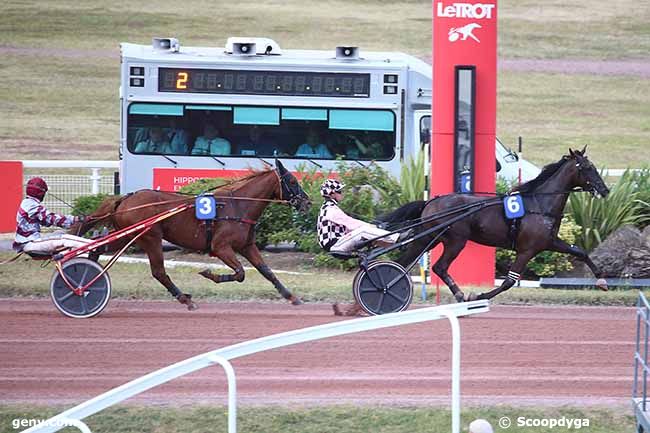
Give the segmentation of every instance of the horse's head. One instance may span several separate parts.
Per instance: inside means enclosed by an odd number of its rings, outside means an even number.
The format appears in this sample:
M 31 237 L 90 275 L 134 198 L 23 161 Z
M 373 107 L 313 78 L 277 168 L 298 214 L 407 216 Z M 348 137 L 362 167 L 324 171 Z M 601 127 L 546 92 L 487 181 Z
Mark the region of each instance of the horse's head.
M 308 195 L 303 190 L 295 176 L 284 167 L 280 161 L 276 159 L 276 168 L 280 181 L 281 190 L 280 193 L 280 199 L 288 201 L 292 207 L 301 212 L 306 212 L 311 205 L 311 201 Z
M 605 184 L 597 169 L 586 156 L 586 145 L 582 150 L 573 150 L 569 149 L 569 159 L 575 161 L 576 173 L 576 186 L 582 187 L 586 191 L 590 192 L 594 196 L 597 192 L 600 196 L 605 197 L 609 194 L 609 190 Z

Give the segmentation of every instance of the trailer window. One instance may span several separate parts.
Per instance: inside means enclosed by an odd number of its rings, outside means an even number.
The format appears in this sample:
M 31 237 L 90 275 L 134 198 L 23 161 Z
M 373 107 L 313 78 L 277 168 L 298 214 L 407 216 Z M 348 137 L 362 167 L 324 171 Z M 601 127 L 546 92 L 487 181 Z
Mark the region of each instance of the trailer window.
M 396 134 L 396 116 L 392 110 L 363 110 L 318 108 L 229 106 L 189 104 L 154 104 L 134 103 L 129 106 L 127 130 L 127 146 L 130 153 L 151 155 L 158 154 L 195 156 L 264 157 L 280 156 L 301 159 L 389 160 L 395 157 Z

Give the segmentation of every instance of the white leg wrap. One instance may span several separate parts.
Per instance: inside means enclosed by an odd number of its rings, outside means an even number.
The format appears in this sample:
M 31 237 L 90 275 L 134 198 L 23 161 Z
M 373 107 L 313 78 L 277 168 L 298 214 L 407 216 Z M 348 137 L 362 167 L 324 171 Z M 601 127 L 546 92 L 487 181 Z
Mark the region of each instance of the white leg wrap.
M 507 277 L 507 278 L 515 281 L 516 282 L 520 280 L 521 280 L 521 275 L 513 271 L 509 271 Z

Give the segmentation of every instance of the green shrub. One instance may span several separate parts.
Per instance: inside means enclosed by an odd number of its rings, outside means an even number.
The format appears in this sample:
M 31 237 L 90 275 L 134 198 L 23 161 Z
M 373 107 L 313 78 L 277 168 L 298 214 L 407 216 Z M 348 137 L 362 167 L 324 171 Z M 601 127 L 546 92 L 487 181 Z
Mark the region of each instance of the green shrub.
M 313 263 L 315 267 L 321 267 L 338 269 L 342 270 L 347 271 L 354 269 L 358 267 L 358 261 L 354 259 L 342 260 L 336 258 L 326 253 L 321 252 L 317 254 L 314 258 Z
M 256 228 L 256 242 L 259 247 L 262 248 L 269 244 L 277 243 L 285 240 L 290 241 L 294 241 L 293 228 L 293 209 L 286 205 L 282 204 L 272 203 L 267 207 L 258 221 Z M 291 231 L 292 235 L 283 235 L 283 233 Z
M 361 167 L 343 163 L 339 163 L 336 170 L 339 174 L 341 179 L 346 185 L 346 193 L 341 204 L 342 209 L 357 218 L 367 221 L 374 220 L 375 216 L 391 211 L 400 206 L 401 187 L 397 180 L 381 167 L 371 164 L 366 167 Z M 374 201 L 373 192 L 378 194 L 378 199 Z
M 635 188 L 637 195 L 637 199 L 641 205 L 641 210 L 642 216 L 637 223 L 637 226 L 642 229 L 650 224 L 650 166 L 646 166 L 637 171 L 631 173 L 631 180 Z
M 73 205 L 72 214 L 76 216 L 89 215 L 95 211 L 100 205 L 109 195 L 105 194 L 98 194 L 92 195 L 78 197 L 73 201 Z
M 516 181 L 510 181 L 504 178 L 499 176 L 497 179 L 496 184 L 496 193 L 502 195 L 504 195 L 508 193 L 517 183 Z
M 610 234 L 622 226 L 630 224 L 639 225 L 647 224 L 650 217 L 648 213 L 649 208 L 647 202 L 643 202 L 639 198 L 648 194 L 647 190 L 639 191 L 639 185 L 648 188 L 648 174 L 645 170 L 637 176 L 627 169 L 624 174 L 611 189 L 609 195 L 605 198 L 598 198 L 586 193 L 570 195 L 567 209 L 577 224 L 582 228 L 576 239 L 576 244 L 588 252 L 592 250 Z
M 273 216 L 273 223 L 262 227 L 258 233 L 269 243 L 276 243 L 284 241 L 295 242 L 298 250 L 316 254 L 313 265 L 321 267 L 334 267 L 342 269 L 351 269 L 357 266 L 356 260 L 343 260 L 335 259 L 322 250 L 317 240 L 316 223 L 323 200 L 320 194 L 320 187 L 324 180 L 335 175 L 331 173 L 320 173 L 315 170 L 305 170 L 303 166 L 299 171 L 302 189 L 310 196 L 313 205 L 306 214 L 300 214 L 294 211 L 291 215 Z M 366 168 L 338 163 L 337 168 L 338 178 L 346 185 L 344 197 L 340 205 L 343 210 L 351 216 L 366 221 L 373 221 L 378 215 L 392 210 L 399 206 L 401 189 L 399 183 L 380 167 L 371 164 Z
M 218 187 L 228 183 L 228 179 L 218 178 L 208 178 L 204 179 L 199 179 L 194 182 L 184 186 L 179 191 L 184 194 L 198 195 L 207 191 L 211 191 Z
M 425 187 L 426 187 L 425 163 L 424 152 L 420 151 L 415 158 L 409 157 L 408 161 L 402 164 L 400 179 L 401 192 L 400 199 L 400 204 L 404 204 L 423 199 Z

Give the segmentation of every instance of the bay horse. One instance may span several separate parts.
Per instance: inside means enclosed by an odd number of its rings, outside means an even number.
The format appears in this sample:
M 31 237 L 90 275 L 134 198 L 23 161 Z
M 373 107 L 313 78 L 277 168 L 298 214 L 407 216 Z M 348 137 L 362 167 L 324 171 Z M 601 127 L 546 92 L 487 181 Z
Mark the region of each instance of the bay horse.
M 439 243 L 443 243 L 443 252 L 431 269 L 447 285 L 458 302 L 482 299 L 490 299 L 513 286 L 519 279 L 529 261 L 541 251 L 552 251 L 569 254 L 586 263 L 597 279 L 597 285 L 605 291 L 608 285 L 602 277 L 602 273 L 591 260 L 585 251 L 558 238 L 558 233 L 564 209 L 570 193 L 576 188 L 605 197 L 610 192 L 596 168 L 585 155 L 586 147 L 581 151 L 571 151 L 557 162 L 545 166 L 536 178 L 512 189 L 521 195 L 526 213 L 514 226 L 504 215 L 503 197 L 489 197 L 467 194 L 451 194 L 436 197 L 428 201 L 417 201 L 409 203 L 388 214 L 377 218 L 382 222 L 390 224 L 426 220 L 427 222 L 416 228 L 413 235 L 440 224 L 458 215 L 448 215 L 450 209 L 477 204 L 477 210 L 461 220 L 454 222 L 434 242 L 435 233 L 409 243 L 402 254 L 396 261 L 406 267 L 426 251 L 433 248 Z M 516 257 L 504 281 L 499 287 L 485 293 L 465 295 L 448 272 L 449 267 L 464 248 L 468 240 L 484 245 L 514 250 Z M 361 311 L 360 305 L 356 304 L 343 312 L 334 305 L 334 312 L 338 315 L 354 315 Z M 440 219 L 435 215 L 444 215 Z
M 163 239 L 186 249 L 205 252 L 217 257 L 233 270 L 233 274 L 220 275 L 212 273 L 208 268 L 198 273 L 216 283 L 235 281 L 242 282 L 245 277 L 244 269 L 235 253 L 241 254 L 268 280 L 273 284 L 280 294 L 296 306 L 303 302 L 283 285 L 265 263 L 255 242 L 255 224 L 269 203 L 279 201 L 288 203 L 298 211 L 306 212 L 311 204 L 310 200 L 295 177 L 276 159 L 276 168 L 258 171 L 216 189 L 212 193 L 217 203 L 222 205 L 215 220 L 201 221 L 196 218 L 193 207 L 154 225 L 152 229 L 134 242 L 148 255 L 152 276 L 157 280 L 180 302 L 192 310 L 197 308 L 189 293 L 184 293 L 174 284 L 165 271 L 162 244 Z M 194 201 L 196 197 L 154 190 L 141 190 L 124 196 L 107 198 L 84 222 L 70 228 L 71 232 L 81 235 L 100 222 L 108 223 L 117 229 L 126 227 L 182 204 Z M 124 244 L 130 239 L 126 239 L 119 244 Z M 112 250 L 120 245 L 111 245 Z

